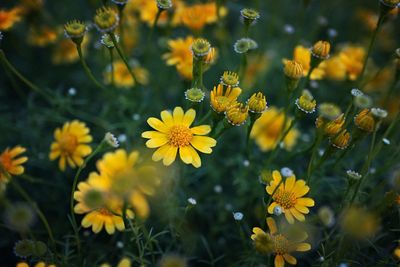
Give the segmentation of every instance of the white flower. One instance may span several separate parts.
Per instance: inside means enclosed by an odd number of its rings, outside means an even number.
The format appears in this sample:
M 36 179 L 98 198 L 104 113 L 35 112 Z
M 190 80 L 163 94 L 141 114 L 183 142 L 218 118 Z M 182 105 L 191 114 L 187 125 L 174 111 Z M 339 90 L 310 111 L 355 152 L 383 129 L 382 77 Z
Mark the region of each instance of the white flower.
M 72 96 L 76 95 L 77 91 L 74 87 L 71 87 L 70 89 L 69 87 L 68 94 Z
M 291 169 L 287 167 L 283 167 L 281 170 L 281 172 L 282 176 L 287 177 L 293 176 L 294 174 L 293 170 L 291 170 Z
M 384 144 L 389 145 L 391 144 L 390 140 L 386 138 L 383 138 L 382 140 Z
M 389 113 L 385 110 L 380 108 L 371 108 L 371 113 L 376 117 L 380 119 L 386 118 L 388 114 Z
M 125 142 L 126 142 L 127 138 L 128 137 L 124 134 L 120 134 L 118 137 L 118 141 L 122 143 Z
M 222 186 L 220 185 L 215 185 L 214 187 L 214 191 L 217 193 L 221 193 L 223 190 Z
M 359 96 L 361 96 L 365 94 L 360 90 L 358 88 L 354 88 L 351 90 L 351 94 L 356 97 Z
M 349 178 L 356 180 L 358 180 L 362 178 L 362 175 L 355 171 L 351 170 L 347 170 L 346 173 Z
M 108 132 L 105 135 L 104 139 L 110 146 L 114 148 L 118 148 L 119 147 L 119 143 L 117 139 L 112 133 Z
M 273 210 L 274 215 L 276 216 L 280 216 L 282 213 L 283 212 L 281 207 L 279 206 L 275 206 Z
M 191 197 L 192 198 L 188 198 L 187 201 L 192 205 L 196 205 L 197 203 L 196 199 L 195 199 Z
M 236 221 L 240 221 L 242 220 L 244 216 L 243 213 L 239 212 L 235 212 L 234 211 L 233 216 Z

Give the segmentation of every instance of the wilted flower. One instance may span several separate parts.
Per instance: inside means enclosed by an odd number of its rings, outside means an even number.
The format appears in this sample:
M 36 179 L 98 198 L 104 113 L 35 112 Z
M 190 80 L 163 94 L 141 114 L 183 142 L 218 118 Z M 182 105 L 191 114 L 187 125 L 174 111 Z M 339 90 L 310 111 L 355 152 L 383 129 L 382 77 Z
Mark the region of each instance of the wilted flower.
M 32 240 L 24 239 L 16 242 L 14 246 L 14 251 L 15 255 L 21 258 L 25 258 L 31 256 L 33 253 L 33 246 L 34 248 L 33 242 Z
M 72 40 L 76 40 L 82 38 L 85 34 L 87 30 L 86 26 L 83 22 L 76 20 L 72 20 L 64 25 L 64 30 L 66 37 L 72 39 Z
M 260 16 L 260 13 L 256 10 L 249 8 L 245 8 L 240 11 L 240 12 L 243 22 L 247 25 L 253 25 L 256 23 Z
M 258 45 L 253 39 L 247 38 L 244 38 L 237 40 L 234 45 L 234 49 L 236 53 L 242 54 L 248 52 L 249 50 L 253 50 L 257 48 L 258 46 Z
M 4 216 L 5 222 L 7 226 L 20 232 L 27 232 L 33 224 L 35 220 L 35 215 L 33 209 L 29 205 L 25 203 L 20 202 L 18 203 L 12 204 L 6 208 Z
M 307 90 L 303 90 L 302 94 L 295 102 L 296 106 L 302 111 L 306 113 L 311 113 L 315 112 L 316 102 L 311 93 Z
M 201 38 L 197 38 L 199 39 L 195 39 L 192 44 L 191 49 L 195 57 L 202 57 L 207 56 L 211 49 L 211 45 L 208 41 L 208 40 Z
M 348 146 L 350 142 L 351 137 L 349 132 L 345 129 L 338 134 L 337 135 L 330 138 L 330 142 L 332 145 L 333 146 L 339 149 L 346 149 Z
M 371 108 L 371 113 L 378 119 L 383 119 L 387 117 L 388 113 L 386 110 L 379 108 Z
M 361 111 L 355 116 L 354 121 L 355 125 L 361 130 L 365 132 L 370 133 L 374 131 L 375 129 L 375 119 L 370 110 L 368 109 L 364 109 Z
M 372 104 L 372 100 L 370 96 L 363 94 L 364 95 L 355 96 L 354 99 L 354 104 L 356 107 L 364 109 L 365 108 L 370 108 Z

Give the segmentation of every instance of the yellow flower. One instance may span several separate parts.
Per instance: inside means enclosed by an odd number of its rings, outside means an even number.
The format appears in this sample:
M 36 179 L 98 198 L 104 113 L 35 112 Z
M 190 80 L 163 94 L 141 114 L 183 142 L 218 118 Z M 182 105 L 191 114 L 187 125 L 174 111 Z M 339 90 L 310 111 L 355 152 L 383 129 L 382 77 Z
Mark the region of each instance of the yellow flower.
M 210 100 L 211 106 L 214 111 L 218 113 L 222 113 L 225 112 L 230 105 L 237 100 L 238 96 L 240 95 L 242 91 L 239 87 L 235 87 L 233 88 L 229 86 L 224 90 L 224 84 L 220 84 L 216 87 L 215 85 L 214 88 L 210 94 Z
M 163 158 L 163 164 L 167 166 L 171 165 L 175 160 L 178 150 L 180 157 L 184 163 L 191 164 L 197 168 L 201 166 L 201 160 L 196 150 L 208 154 L 212 153 L 212 147 L 216 146 L 216 142 L 213 138 L 204 136 L 211 131 L 211 127 L 208 125 L 203 125 L 190 128 L 191 125 L 195 119 L 196 114 L 195 110 L 190 109 L 185 113 L 181 107 L 176 107 L 172 113 L 166 110 L 161 112 L 161 120 L 152 117 L 147 120 L 148 124 L 157 131 L 147 131 L 142 133 L 142 137 L 150 139 L 146 142 L 146 146 L 150 148 L 158 148 L 154 153 L 152 159 L 155 161 L 159 161 Z
M 55 141 L 51 145 L 51 150 L 49 156 L 50 160 L 54 160 L 59 158 L 59 167 L 63 172 L 66 168 L 66 162 L 72 168 L 83 165 L 84 160 L 82 159 L 92 153 L 92 148 L 88 145 L 86 145 L 92 141 L 92 136 L 89 134 L 90 130 L 86 127 L 85 123 L 76 120 L 65 123 L 62 128 L 57 128 L 54 133 Z
M 289 234 L 284 232 L 282 233 L 279 232 L 275 221 L 273 218 L 269 217 L 266 219 L 269 230 L 269 233 L 264 232 L 261 228 L 257 227 L 253 227 L 253 233 L 251 239 L 254 241 L 255 247 L 260 253 L 267 254 L 271 253 L 275 254 L 275 258 L 274 262 L 276 267 L 285 267 L 285 261 L 294 266 L 297 262 L 296 258 L 291 255 L 290 253 L 298 251 L 299 252 L 303 252 L 311 250 L 311 245 L 308 243 L 303 243 L 303 241 L 307 239 L 308 235 L 304 232 L 299 233 L 297 237 L 292 236 Z
M 358 207 L 350 207 L 349 209 L 345 210 L 341 220 L 341 227 L 345 232 L 353 237 L 360 239 L 367 238 L 372 236 L 378 231 L 379 227 L 379 218 L 374 214 L 362 208 Z
M 317 118 L 316 122 L 316 126 L 318 129 L 322 129 L 323 133 L 326 135 L 331 137 L 334 136 L 340 132 L 345 122 L 345 119 L 344 114 L 341 114 L 340 116 L 333 120 L 328 122 L 321 116 Z
M 19 22 L 21 19 L 21 8 L 17 7 L 16 7 L 9 10 L 1 9 L 0 12 L 0 31 L 5 31 L 11 29 L 15 23 Z
M 184 25 L 192 30 L 192 31 L 197 32 L 201 31 L 206 24 L 207 23 L 208 15 L 205 10 L 203 6 L 204 5 L 194 5 L 189 7 L 185 7 L 181 18 Z
M 125 257 L 123 258 L 122 258 L 116 267 L 131 267 L 132 264 L 130 259 L 126 257 Z M 101 264 L 100 267 L 112 267 L 110 266 L 112 265 L 104 263 L 106 264 Z
M 163 55 L 163 59 L 166 60 L 166 64 L 170 66 L 175 65 L 180 75 L 184 78 L 189 80 L 192 79 L 193 56 L 190 49 L 194 39 L 192 36 L 188 36 L 184 39 L 180 38 L 173 40 L 168 40 L 168 45 L 170 52 Z
M 356 115 L 354 119 L 354 122 L 357 127 L 363 131 L 370 133 L 374 131 L 375 127 L 375 119 L 371 113 L 369 109 L 364 109 Z
M 359 46 L 346 46 L 346 47 L 342 49 L 338 56 L 343 64 L 344 64 L 347 73 L 350 80 L 356 80 L 360 74 L 362 70 L 366 53 L 364 48 Z
M 132 88 L 135 84 L 135 82 L 130 74 L 123 61 L 118 60 L 113 63 L 114 75 L 114 82 L 115 86 L 122 88 Z M 143 85 L 147 85 L 149 81 L 149 75 L 148 71 L 144 68 L 135 63 L 131 65 L 132 70 L 136 78 L 136 82 Z M 104 73 L 104 79 L 106 84 L 111 84 L 112 78 L 111 67 L 108 67 Z
M 308 72 L 310 71 L 311 65 L 311 51 L 307 48 L 300 45 L 299 45 L 295 47 L 293 55 L 293 60 L 301 64 L 303 68 L 303 76 L 307 76 Z M 319 80 L 323 78 L 324 76 L 324 71 L 320 67 L 316 67 L 313 71 L 310 76 L 311 80 Z M 284 64 L 288 61 L 285 59 L 283 60 Z
M 269 214 L 273 214 L 274 207 L 280 206 L 285 215 L 285 217 L 290 224 L 294 224 L 294 218 L 300 221 L 305 221 L 305 216 L 303 215 L 309 213 L 308 207 L 314 207 L 314 199 L 303 197 L 308 193 L 310 188 L 306 185 L 305 181 L 300 179 L 296 181 L 296 177 L 293 175 L 289 177 L 283 182 L 281 175 L 279 171 L 273 171 L 273 179 L 270 183 L 266 188 L 267 193 L 272 196 L 273 201 L 267 209 Z
M 246 121 L 249 114 L 249 106 L 242 103 L 234 102 L 228 107 L 225 113 L 226 118 L 229 123 L 235 126 L 239 126 L 244 124 Z
M 289 78 L 295 80 L 297 80 L 303 77 L 303 65 L 294 60 L 289 60 L 285 62 L 284 70 L 284 74 Z
M 397 247 L 393 252 L 393 256 L 398 260 L 400 260 L 400 247 Z
M 188 267 L 186 259 L 183 258 L 177 255 L 164 255 L 161 259 L 158 265 L 160 267 Z
M 244 77 L 241 77 L 243 86 L 245 88 L 251 88 L 258 79 L 257 78 L 262 75 L 266 72 L 269 66 L 269 59 L 268 55 L 265 53 L 260 55 L 258 54 L 253 54 L 247 55 L 248 59 L 248 63 L 247 67 L 245 71 Z
M 319 40 L 321 41 L 317 41 L 313 46 L 311 50 L 312 55 L 320 59 L 325 59 L 329 58 L 330 54 L 330 50 L 331 46 L 329 42 Z
M 139 12 L 140 20 L 147 23 L 151 27 L 154 22 L 157 14 L 159 9 L 158 9 L 156 1 L 140 0 L 132 0 L 128 2 L 126 6 L 126 10 L 133 10 Z M 162 12 L 158 21 L 158 25 L 163 25 L 167 23 L 168 19 L 168 12 Z M 174 2 L 173 1 L 175 7 L 176 5 L 175 0 Z
M 110 152 L 105 154 L 102 159 L 97 162 L 97 168 L 99 171 L 102 178 L 101 182 L 103 183 L 107 191 L 122 202 L 126 199 L 134 209 L 136 214 L 140 217 L 144 218 L 148 217 L 150 210 L 146 196 L 150 196 L 155 193 L 155 189 L 160 183 L 154 167 L 149 165 L 137 166 L 139 155 L 138 151 L 134 151 L 129 154 L 123 149 L 119 149 L 114 152 Z
M 33 265 L 32 266 L 33 267 L 57 267 L 56 265 L 52 264 L 48 264 L 42 261 L 41 261 Z M 16 264 L 16 267 L 30 267 L 30 265 L 27 263 L 25 262 L 21 262 Z
M 343 62 L 339 56 L 334 56 L 322 62 L 319 66 L 325 73 L 326 78 L 339 81 L 346 79 L 347 75 L 347 71 L 346 66 Z
M 347 130 L 345 129 L 343 130 L 335 136 L 330 138 L 330 142 L 332 145 L 333 146 L 339 149 L 343 149 L 347 148 L 350 142 L 351 137 Z
M 55 42 L 56 41 L 58 36 L 58 32 L 54 29 L 51 28 L 47 26 L 42 26 L 40 27 L 31 27 L 28 34 L 28 43 L 33 46 L 44 47 Z
M 262 92 L 257 92 L 259 93 L 255 93 L 249 98 L 248 103 L 249 108 L 250 112 L 257 113 L 263 113 L 267 108 L 267 103 L 265 95 L 264 96 Z
M 14 176 L 23 174 L 24 172 L 24 167 L 21 165 L 24 163 L 28 160 L 28 157 L 24 156 L 19 156 L 22 154 L 27 150 L 23 147 L 19 146 L 15 146 L 14 148 L 10 149 L 8 148 L 3 151 L 0 155 L 0 185 L 3 184 L 7 183 L 9 180 L 10 176 Z
M 276 107 L 269 107 L 254 124 L 250 137 L 256 140 L 255 141 L 262 151 L 268 151 L 274 148 L 280 137 L 283 131 L 284 126 L 285 116 L 283 112 L 278 110 Z M 289 150 L 295 145 L 299 132 L 295 129 L 291 129 L 283 141 L 285 148 Z M 289 127 L 292 119 L 288 118 L 286 123 L 286 127 Z
M 99 175 L 95 172 L 93 172 L 89 175 L 88 182 L 80 182 L 78 185 L 78 190 L 74 192 L 74 199 L 79 202 L 74 206 L 74 212 L 78 214 L 86 214 L 82 220 L 81 225 L 85 228 L 92 227 L 92 231 L 95 233 L 99 233 L 104 228 L 108 234 L 113 234 L 117 228 L 117 230 L 122 231 L 125 229 L 125 225 L 122 216 L 123 201 L 116 199 L 109 203 L 100 207 L 94 208 L 89 206 L 85 203 L 86 199 L 86 195 L 94 190 L 97 190 L 101 192 L 105 192 L 107 186 L 104 182 L 104 178 Z M 134 216 L 132 211 L 128 209 L 125 214 L 129 218 L 133 218 Z

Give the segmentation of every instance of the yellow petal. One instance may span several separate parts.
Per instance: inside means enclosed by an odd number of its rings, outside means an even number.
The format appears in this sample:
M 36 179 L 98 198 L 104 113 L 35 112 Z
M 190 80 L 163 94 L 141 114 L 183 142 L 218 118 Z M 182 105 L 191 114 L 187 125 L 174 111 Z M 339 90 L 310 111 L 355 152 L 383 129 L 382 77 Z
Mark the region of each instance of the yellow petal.
M 200 125 L 202 126 L 197 126 L 190 129 L 193 134 L 200 135 L 205 135 L 211 132 L 211 127 L 208 125 Z
M 295 258 L 289 254 L 284 254 L 283 256 L 285 260 L 289 263 L 293 265 L 296 265 L 297 263 L 297 262 L 296 258 Z
M 310 213 L 309 212 L 309 209 L 306 207 L 297 203 L 296 205 L 295 203 L 295 208 L 300 212 L 306 214 Z
M 173 116 L 172 116 L 171 112 L 170 112 L 166 110 L 165 110 L 161 112 L 161 118 L 164 123 L 169 127 L 173 126 L 174 124 Z
M 275 267 L 284 267 L 285 263 L 284 258 L 280 255 L 276 255 L 274 263 L 275 263 Z
M 313 207 L 315 204 L 314 200 L 310 198 L 300 198 L 298 199 L 297 200 L 297 204 L 300 205 L 308 207 Z
M 184 147 L 180 147 L 179 150 L 180 157 L 184 163 L 189 164 L 193 163 L 192 162 L 192 154 L 191 156 L 190 146 L 186 146 Z
M 148 119 L 147 122 L 152 128 L 158 131 L 165 133 L 167 133 L 169 129 L 165 124 L 165 123 L 160 120 L 152 117 Z
M 309 187 L 304 184 L 306 184 L 304 180 L 297 180 L 293 189 L 293 191 L 296 197 L 300 197 L 305 195 L 309 190 Z
M 156 131 L 147 131 L 143 132 L 141 136 L 144 138 L 149 138 L 147 139 L 156 138 L 161 138 L 167 136 L 165 133 L 163 133 Z
M 202 167 L 201 166 L 201 159 L 199 155 L 195 149 L 193 147 L 189 146 L 189 148 L 192 158 L 192 165 L 196 168 Z
M 300 221 L 304 221 L 305 220 L 305 216 L 296 209 L 295 208 L 291 208 L 290 211 L 295 218 Z
M 273 211 L 276 206 L 277 206 L 279 205 L 275 202 L 274 202 L 270 204 L 267 210 L 269 214 L 273 214 Z
M 174 146 L 169 146 L 169 149 L 165 152 L 163 160 L 163 164 L 166 166 L 168 166 L 172 164 L 175 160 L 178 148 Z
M 285 210 L 285 217 L 290 224 L 293 224 L 294 223 L 294 219 L 290 211 L 291 210 Z
M 212 151 L 211 147 L 214 147 L 216 144 L 216 140 L 210 137 L 202 136 L 194 136 L 190 142 L 193 147 L 202 152 L 205 153 L 209 154 L 213 152 Z
M 296 251 L 302 252 L 309 251 L 311 249 L 311 245 L 307 243 L 300 243 L 296 245 Z
M 173 113 L 174 124 L 182 124 L 182 121 L 184 116 L 184 112 L 182 108 L 180 107 L 175 107 Z
M 146 146 L 149 148 L 156 148 L 165 145 L 170 140 L 166 137 L 168 136 L 165 136 L 161 138 L 153 138 L 149 140 L 146 142 Z
M 277 233 L 278 230 L 276 224 L 275 220 L 271 217 L 268 217 L 266 220 L 267 224 L 271 234 L 273 234 Z
M 166 154 L 170 147 L 171 146 L 167 144 L 167 145 L 162 146 L 156 150 L 152 156 L 152 160 L 155 161 L 159 161 L 164 158 L 165 154 Z
M 287 178 L 285 182 L 285 191 L 289 191 L 288 192 L 292 191 L 293 188 L 295 184 L 296 180 L 294 176 L 291 176 Z
M 119 263 L 117 266 L 118 267 L 131 267 L 131 262 L 129 258 L 123 258 Z
M 195 119 L 196 115 L 196 111 L 193 109 L 189 109 L 184 115 L 182 122 L 182 124 L 188 127 L 192 124 Z

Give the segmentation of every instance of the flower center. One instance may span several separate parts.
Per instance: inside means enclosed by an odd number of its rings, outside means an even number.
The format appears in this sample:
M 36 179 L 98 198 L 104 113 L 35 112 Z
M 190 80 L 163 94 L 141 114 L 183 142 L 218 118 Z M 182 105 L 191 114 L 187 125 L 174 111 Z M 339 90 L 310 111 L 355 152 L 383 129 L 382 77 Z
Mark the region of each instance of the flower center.
M 59 142 L 61 151 L 66 154 L 73 154 L 73 153 L 78 145 L 78 141 L 76 136 L 68 133 L 67 133 L 65 134 L 64 134 Z
M 4 153 L 4 154 L 0 156 L 0 161 L 1 167 L 5 168 L 4 169 L 4 171 L 7 171 L 11 169 L 12 165 L 12 159 L 9 153 Z
M 174 146 L 177 147 L 181 147 L 188 146 L 193 137 L 193 135 L 189 128 L 185 126 L 181 125 L 176 125 L 170 128 L 168 139 L 169 137 L 169 144 Z
M 278 189 L 276 193 L 273 196 L 273 200 L 279 204 L 279 205 L 285 209 L 289 209 L 295 206 L 297 199 L 294 193 L 293 192 L 289 192 L 282 189 Z
M 290 244 L 286 237 L 280 234 L 273 236 L 274 250 L 275 253 L 278 254 L 282 255 L 288 253 L 289 251 L 289 246 Z
M 113 215 L 108 209 L 104 208 L 100 208 L 96 210 L 102 215 L 109 216 Z

